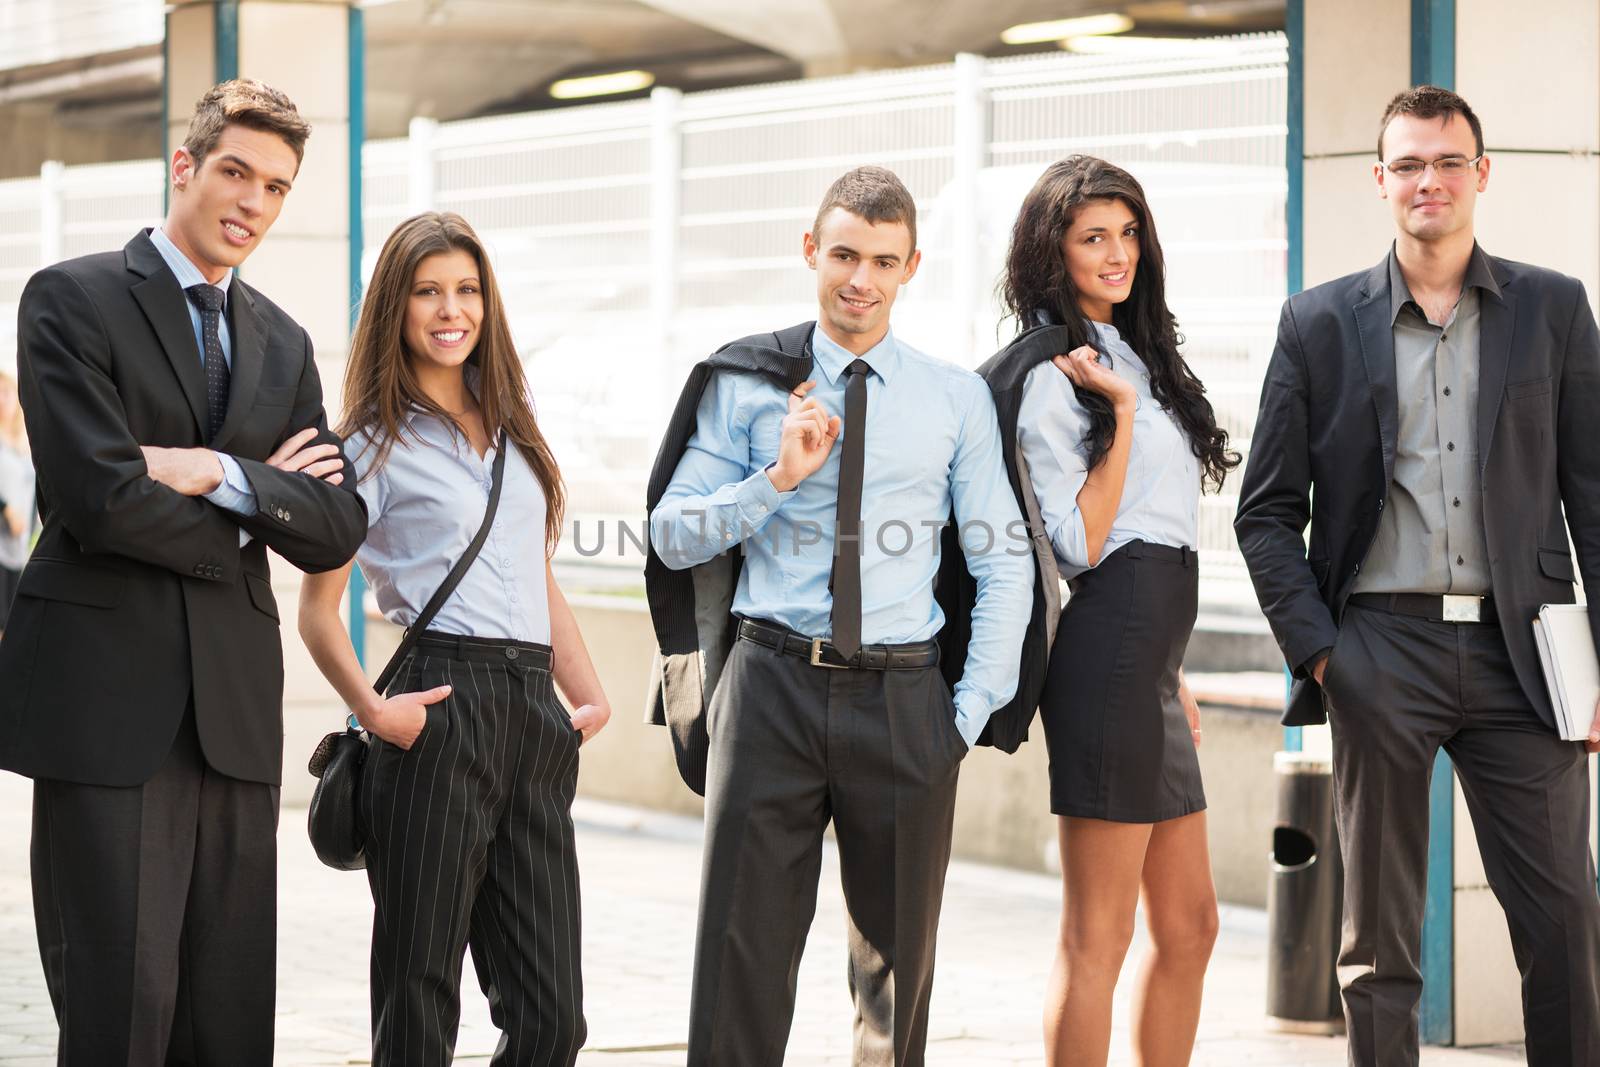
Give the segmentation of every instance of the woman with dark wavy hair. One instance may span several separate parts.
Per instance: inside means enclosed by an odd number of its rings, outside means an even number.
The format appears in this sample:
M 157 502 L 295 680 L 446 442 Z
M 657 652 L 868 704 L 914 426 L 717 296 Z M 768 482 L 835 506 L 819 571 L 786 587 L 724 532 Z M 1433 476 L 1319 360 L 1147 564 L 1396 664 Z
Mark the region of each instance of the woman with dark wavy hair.
M 1129 944 L 1142 888 L 1151 943 L 1138 979 L 1132 1028 L 1136 1062 L 1153 1067 L 1188 1063 L 1217 919 L 1197 751 L 1201 735 L 1197 706 L 1182 677 L 1181 666 L 1197 610 L 1198 503 L 1204 481 L 1217 487 L 1237 462 L 1198 380 L 1179 354 L 1177 326 L 1164 297 L 1164 261 L 1144 192 L 1131 174 L 1096 157 L 1073 156 L 1050 166 L 1026 197 L 1013 231 L 1002 290 L 1009 313 L 1023 326 L 1064 326 L 1068 351 L 1033 367 L 1023 383 L 1017 437 L 1059 567 L 1073 593 L 1059 620 L 1040 707 L 1049 754 L 1052 810 L 1057 816 L 1065 895 L 1060 940 L 1045 1011 L 1046 1061 L 1054 1067 L 1107 1063 L 1114 991 Z

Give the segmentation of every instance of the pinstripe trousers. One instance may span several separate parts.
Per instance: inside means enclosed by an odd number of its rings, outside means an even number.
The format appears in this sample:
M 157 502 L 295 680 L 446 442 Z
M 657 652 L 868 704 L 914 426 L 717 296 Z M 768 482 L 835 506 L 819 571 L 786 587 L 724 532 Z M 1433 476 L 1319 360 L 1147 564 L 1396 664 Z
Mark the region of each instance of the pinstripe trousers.
M 468 947 L 501 1039 L 491 1062 L 497 1067 L 571 1067 L 585 1038 L 580 967 L 578 876 L 570 811 L 575 792 L 579 737 L 553 690 L 548 647 L 519 642 L 425 635 L 389 693 L 453 686 L 448 698 L 427 708 L 427 723 L 409 751 L 374 739 L 365 763 L 360 802 L 367 835 L 367 870 L 375 904 L 371 962 L 371 1001 L 374 1067 L 428 1067 L 450 1064 L 457 1034 L 464 949 Z

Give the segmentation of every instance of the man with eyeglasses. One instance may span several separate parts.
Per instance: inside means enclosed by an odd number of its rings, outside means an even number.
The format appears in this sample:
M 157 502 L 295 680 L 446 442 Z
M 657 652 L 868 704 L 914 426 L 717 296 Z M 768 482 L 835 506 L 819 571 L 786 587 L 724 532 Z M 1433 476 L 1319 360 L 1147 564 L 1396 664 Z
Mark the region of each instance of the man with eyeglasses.
M 1424 85 L 1396 95 L 1382 115 L 1374 177 L 1397 225 L 1394 246 L 1377 267 L 1299 293 L 1286 301 L 1267 375 L 1235 527 L 1261 603 L 1295 677 L 1284 723 L 1331 722 L 1339 833 L 1345 864 L 1345 919 L 1339 969 L 1353 1066 L 1417 1064 L 1420 947 L 1427 865 L 1430 772 L 1442 746 L 1458 771 L 1490 883 L 1506 914 L 1522 982 L 1529 1064 L 1600 1064 L 1600 901 L 1589 843 L 1588 752 L 1600 751 L 1600 714 L 1583 742 L 1560 740 L 1530 626 L 1541 604 L 1575 599 L 1571 533 L 1597 639 L 1600 633 L 1600 338 L 1582 283 L 1552 271 L 1489 256 L 1474 241 L 1472 212 L 1491 174 L 1479 120 L 1461 96 Z

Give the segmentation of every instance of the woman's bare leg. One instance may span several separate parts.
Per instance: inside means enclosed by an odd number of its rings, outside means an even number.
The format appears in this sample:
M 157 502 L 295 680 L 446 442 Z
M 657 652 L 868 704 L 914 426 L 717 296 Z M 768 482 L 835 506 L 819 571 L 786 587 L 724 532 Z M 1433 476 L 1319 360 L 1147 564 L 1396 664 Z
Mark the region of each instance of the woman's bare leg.
M 1133 1008 L 1134 1061 L 1141 1067 L 1183 1067 L 1190 1062 L 1199 1018 L 1204 977 L 1218 930 L 1218 910 L 1209 857 L 1205 812 L 1199 812 L 1154 825 L 1145 854 L 1142 881 L 1146 920 L 1152 943 L 1140 966 Z
M 1047 1067 L 1103 1067 L 1108 1058 L 1114 989 L 1133 933 L 1141 875 L 1153 826 L 1060 816 L 1058 822 L 1063 874 L 1063 909 L 1057 955 L 1047 992 L 1044 1021 Z

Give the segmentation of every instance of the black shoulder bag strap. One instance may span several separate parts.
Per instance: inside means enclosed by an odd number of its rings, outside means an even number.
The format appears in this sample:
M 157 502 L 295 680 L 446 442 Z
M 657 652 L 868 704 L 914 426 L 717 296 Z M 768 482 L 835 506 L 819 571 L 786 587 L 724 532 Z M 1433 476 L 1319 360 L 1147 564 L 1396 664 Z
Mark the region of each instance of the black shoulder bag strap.
M 502 428 L 498 439 L 497 452 L 492 471 L 492 485 L 483 521 L 472 541 L 432 597 L 423 608 L 411 626 L 407 628 L 396 650 L 374 683 L 374 689 L 382 696 L 421 636 L 477 558 L 487 538 L 496 513 L 501 492 L 506 455 L 508 449 L 506 433 Z

